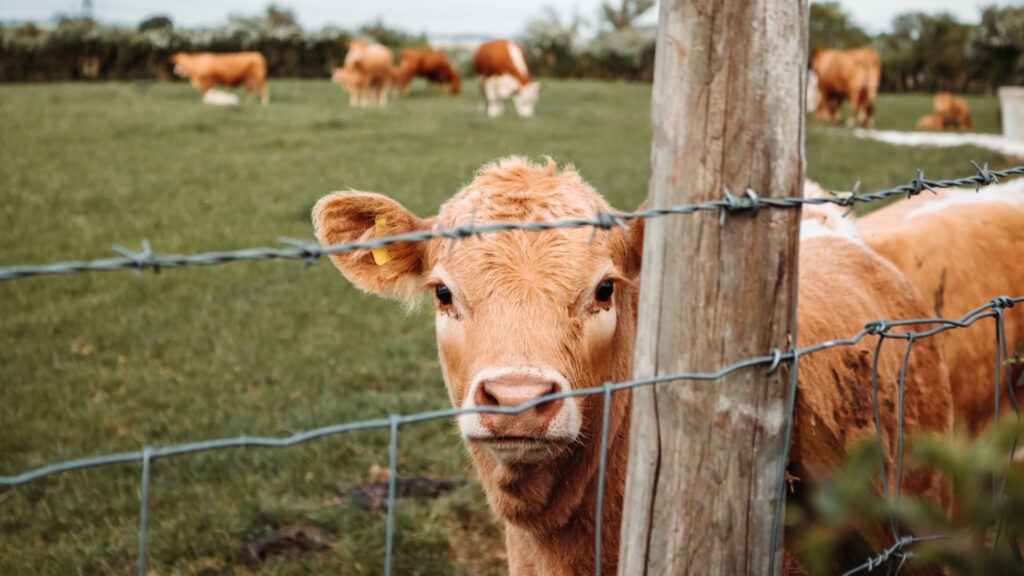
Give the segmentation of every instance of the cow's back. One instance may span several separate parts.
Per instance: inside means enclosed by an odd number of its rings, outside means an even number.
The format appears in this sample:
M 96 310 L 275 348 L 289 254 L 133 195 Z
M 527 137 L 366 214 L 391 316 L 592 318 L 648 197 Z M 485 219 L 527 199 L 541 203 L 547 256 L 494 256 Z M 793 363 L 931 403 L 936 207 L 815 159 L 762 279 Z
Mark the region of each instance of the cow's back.
M 1024 296 L 1024 267 L 1019 260 L 1024 243 L 1024 190 L 1002 190 L 941 192 L 938 196 L 902 201 L 861 218 L 858 223 L 864 242 L 903 271 L 918 288 L 929 303 L 932 313 L 945 318 L 956 319 L 999 296 Z M 949 365 L 956 407 L 974 431 L 980 431 L 993 419 L 995 402 L 995 336 L 992 320 L 983 320 L 967 328 L 958 328 L 941 335 Z M 1024 339 L 1024 305 L 1004 310 L 1006 335 L 1010 351 Z M 1007 409 L 1007 385 L 1003 377 L 1000 395 Z
M 473 58 L 473 69 L 478 76 L 485 78 L 493 76 L 510 75 L 516 78 L 521 85 L 529 84 L 530 76 L 525 61 L 525 55 L 520 45 L 514 41 L 506 40 L 493 40 L 484 43 L 478 49 Z

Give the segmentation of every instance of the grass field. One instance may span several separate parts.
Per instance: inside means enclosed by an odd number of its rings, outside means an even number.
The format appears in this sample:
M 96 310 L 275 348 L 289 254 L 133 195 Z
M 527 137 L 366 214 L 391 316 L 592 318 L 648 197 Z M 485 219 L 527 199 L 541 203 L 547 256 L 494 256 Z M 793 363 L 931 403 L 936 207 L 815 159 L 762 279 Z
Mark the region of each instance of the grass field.
M 510 153 L 570 162 L 619 209 L 633 209 L 645 195 L 649 164 L 649 84 L 549 81 L 533 120 L 478 115 L 474 84 L 458 100 L 415 95 L 383 109 L 350 109 L 339 88 L 324 81 L 272 81 L 270 107 L 206 108 L 187 84 L 69 84 L 0 86 L 0 266 L 110 257 L 115 242 L 136 250 L 145 237 L 159 253 L 183 253 L 273 245 L 279 237 L 311 238 L 310 207 L 323 193 L 350 188 L 388 193 L 421 215 L 430 214 L 484 163 Z M 325 261 L 307 269 L 299 262 L 239 263 L 135 275 L 126 271 L 0 282 L 0 474 L 9 475 L 68 459 L 244 434 L 281 436 L 320 426 L 446 407 L 430 314 L 360 294 Z M 384 555 L 384 511 L 366 511 L 337 495 L 372 480 L 371 467 L 388 465 L 386 431 L 329 437 L 286 450 L 236 449 L 156 461 L 150 495 L 148 565 L 154 574 L 381 574 Z M 137 552 L 140 465 L 118 466 L 66 473 L 0 492 L 0 574 L 125 574 L 133 571 Z M 471 482 L 438 499 L 404 499 L 397 505 L 396 574 L 501 574 L 503 538 L 478 486 Z M 912 149 L 863 140 L 811 122 L 806 137 L 808 176 L 831 188 L 870 191 L 907 182 L 920 168 L 933 179 L 971 174 L 970 159 L 1000 169 L 1016 161 L 976 148 Z M 403 427 L 400 437 L 399 475 L 464 480 L 473 474 L 451 421 Z M 317 550 L 274 555 L 252 566 L 237 560 L 244 542 L 299 530 L 315 535 Z M 878 128 L 907 129 L 932 106 L 928 97 L 883 95 L 878 102 Z M 978 131 L 998 131 L 994 97 L 970 99 Z

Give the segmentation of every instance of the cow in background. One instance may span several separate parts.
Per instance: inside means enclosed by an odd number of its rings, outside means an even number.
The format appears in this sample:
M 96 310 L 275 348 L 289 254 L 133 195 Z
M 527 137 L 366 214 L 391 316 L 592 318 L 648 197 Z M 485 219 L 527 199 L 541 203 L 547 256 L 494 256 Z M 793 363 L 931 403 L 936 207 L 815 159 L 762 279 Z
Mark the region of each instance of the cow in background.
M 442 93 L 444 85 L 448 85 L 453 96 L 460 94 L 461 80 L 445 53 L 430 50 L 412 49 L 405 49 L 401 54 L 400 61 L 395 80 L 396 88 L 400 88 L 403 95 L 408 96 L 410 83 L 414 78 L 419 77 L 425 78 L 428 83 L 437 83 Z
M 190 79 L 191 84 L 204 95 L 212 88 L 219 85 L 230 86 L 246 85 L 246 100 L 251 102 L 255 88 L 259 89 L 262 104 L 269 104 L 269 98 L 266 82 L 266 60 L 260 52 L 220 53 L 196 53 L 192 54 L 181 52 L 171 56 L 170 61 L 174 66 L 174 72 L 179 76 Z
M 879 55 L 866 47 L 841 51 L 826 49 L 817 51 L 812 58 L 811 70 L 814 74 L 813 79 L 808 81 L 808 110 L 812 112 L 818 111 L 818 116 L 837 124 L 842 118 L 842 104 L 845 99 L 850 101 L 850 114 L 848 125 L 872 126 L 877 93 L 880 81 L 881 68 Z
M 350 106 L 368 106 L 371 102 L 371 92 L 376 96 L 375 100 L 378 106 L 386 106 L 388 86 L 392 79 L 393 55 L 389 48 L 379 44 L 369 44 L 355 39 L 350 43 L 343 67 L 335 69 L 331 79 L 350 93 Z
M 497 117 L 503 113 L 503 100 L 511 98 L 519 115 L 525 117 L 531 117 L 541 89 L 541 83 L 531 82 L 522 48 L 518 43 L 508 40 L 493 40 L 480 45 L 473 58 L 473 69 L 480 80 L 480 89 L 485 101 L 486 111 L 489 117 Z
M 935 114 L 943 118 L 943 129 L 958 129 L 971 130 L 973 125 L 971 115 L 966 101 L 947 92 L 939 92 L 934 96 L 933 103 Z

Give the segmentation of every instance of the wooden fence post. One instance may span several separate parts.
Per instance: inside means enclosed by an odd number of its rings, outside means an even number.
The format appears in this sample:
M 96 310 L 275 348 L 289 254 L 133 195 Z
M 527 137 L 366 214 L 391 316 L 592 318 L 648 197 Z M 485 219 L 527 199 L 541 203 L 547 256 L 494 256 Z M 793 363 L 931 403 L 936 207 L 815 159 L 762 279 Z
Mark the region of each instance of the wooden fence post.
M 648 206 L 659 207 L 724 198 L 723 186 L 741 197 L 748 186 L 763 198 L 802 195 L 803 145 L 807 20 L 807 0 L 661 0 L 652 106 L 653 139 Z M 675 382 L 634 390 L 629 461 L 618 574 L 767 575 L 784 439 L 788 366 L 767 376 L 765 368 L 746 369 L 715 381 Z M 717 212 L 649 219 L 646 226 L 634 378 L 683 372 L 712 372 L 737 361 L 770 353 L 774 347 L 787 352 L 795 341 L 799 210 L 763 208 L 755 216 L 749 212 L 728 213 L 722 226 Z M 780 535 L 774 572 L 779 574 L 782 560 Z

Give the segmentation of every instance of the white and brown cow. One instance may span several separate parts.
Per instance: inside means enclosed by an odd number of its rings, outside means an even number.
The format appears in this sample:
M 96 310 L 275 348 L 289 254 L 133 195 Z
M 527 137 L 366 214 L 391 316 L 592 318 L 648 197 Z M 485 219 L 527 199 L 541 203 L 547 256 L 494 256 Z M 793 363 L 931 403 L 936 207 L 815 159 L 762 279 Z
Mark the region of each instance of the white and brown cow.
M 512 407 L 548 394 L 625 381 L 631 378 L 644 224 L 634 220 L 629 231 L 617 228 L 596 233 L 584 228 L 492 233 L 458 242 L 451 250 L 446 238 L 332 255 L 333 263 L 360 289 L 409 302 L 426 293 L 433 297 L 439 354 L 450 401 L 457 407 Z M 591 395 L 546 402 L 516 415 L 471 414 L 458 417 L 458 425 L 493 509 L 505 520 L 510 574 L 593 574 L 603 396 Z M 385 195 L 357 192 L 334 193 L 318 201 L 313 214 L 316 234 L 323 245 L 369 240 L 376 237 L 476 223 L 545 221 L 594 217 L 595 211 L 612 209 L 571 167 L 559 170 L 550 159 L 545 167 L 514 156 L 483 167 L 471 183 L 441 207 L 439 215 L 421 219 Z M 927 310 L 913 286 L 888 263 L 859 244 L 839 236 L 821 236 L 802 243 L 800 269 L 806 272 L 798 291 L 801 345 L 853 335 L 872 319 L 917 317 Z M 835 464 L 848 443 L 872 434 L 870 343 L 852 349 L 836 348 L 800 361 L 800 401 L 812 415 L 797 427 L 792 461 L 807 478 Z M 948 381 L 939 348 L 922 340 L 912 354 L 905 403 L 908 428 L 948 433 L 951 424 Z M 628 444 L 631 394 L 624 392 L 613 395 L 610 417 L 601 564 L 604 574 L 616 573 Z M 903 346 L 883 347 L 880 383 L 886 462 L 895 461 L 896 382 Z M 904 476 L 904 489 L 946 501 L 943 487 L 934 473 L 918 472 Z M 849 297 L 849 307 L 838 313 L 833 300 L 837 292 Z
M 479 79 L 481 93 L 485 100 L 487 114 L 491 117 L 500 116 L 503 112 L 503 100 L 511 98 L 519 115 L 525 117 L 532 116 L 542 85 L 538 82 L 531 82 L 523 50 L 519 44 L 510 40 L 494 40 L 483 43 L 477 50 L 473 59 L 473 69 Z

